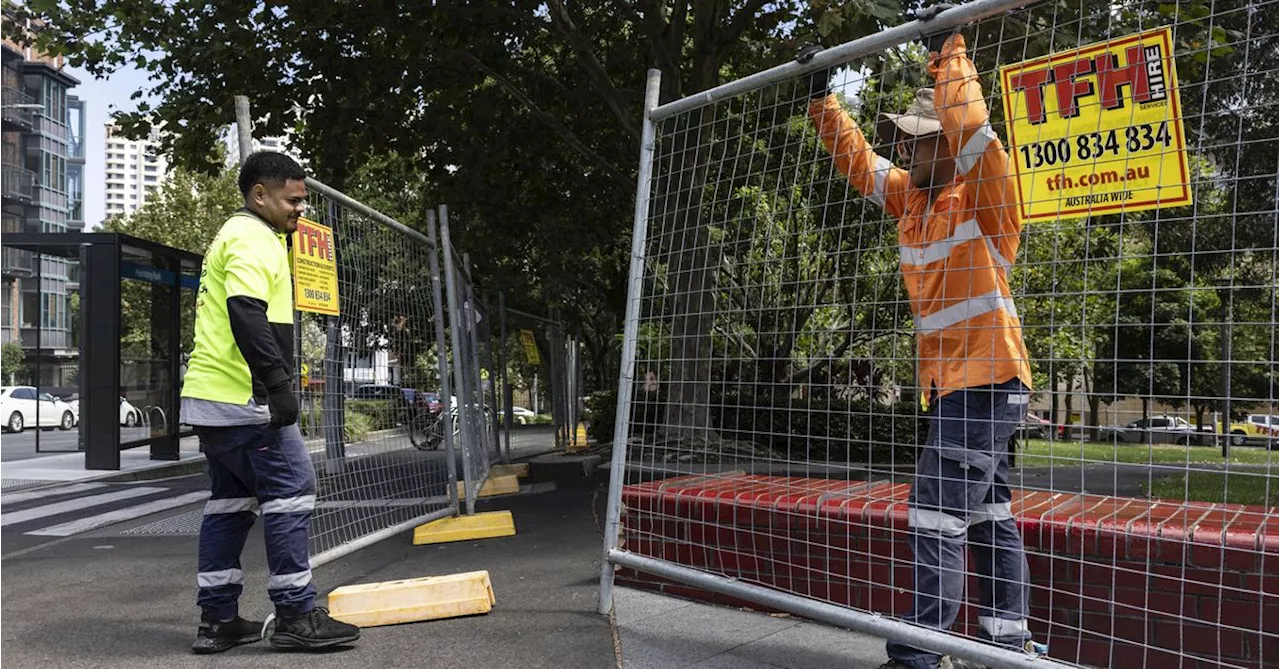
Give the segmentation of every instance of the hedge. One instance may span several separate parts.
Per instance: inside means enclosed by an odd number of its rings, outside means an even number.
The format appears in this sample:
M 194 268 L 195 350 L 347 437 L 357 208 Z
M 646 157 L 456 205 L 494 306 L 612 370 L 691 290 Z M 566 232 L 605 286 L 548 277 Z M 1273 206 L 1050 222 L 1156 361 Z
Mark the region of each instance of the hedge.
M 788 459 L 818 462 L 843 462 L 914 463 L 917 445 L 927 436 L 927 419 L 911 401 L 888 405 L 864 401 L 759 397 L 727 395 L 712 400 L 711 423 L 721 437 L 754 443 Z M 587 432 L 599 443 L 612 443 L 616 411 L 617 391 L 598 391 L 586 399 L 592 418 Z M 666 403 L 640 393 L 645 398 L 632 406 L 631 437 L 647 439 L 666 421 Z

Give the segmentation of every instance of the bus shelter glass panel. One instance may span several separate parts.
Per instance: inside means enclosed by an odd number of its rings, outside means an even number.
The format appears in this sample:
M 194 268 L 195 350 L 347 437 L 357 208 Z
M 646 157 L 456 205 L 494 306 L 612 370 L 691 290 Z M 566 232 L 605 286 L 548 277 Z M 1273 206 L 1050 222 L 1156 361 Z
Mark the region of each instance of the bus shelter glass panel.
M 122 249 L 120 263 L 121 289 L 120 310 L 120 440 L 122 448 L 140 445 L 147 440 L 176 435 L 176 426 L 170 419 L 176 415 L 177 380 L 174 370 L 178 369 L 174 355 L 178 321 L 174 312 L 177 277 L 174 272 L 146 254 L 132 254 L 127 247 Z

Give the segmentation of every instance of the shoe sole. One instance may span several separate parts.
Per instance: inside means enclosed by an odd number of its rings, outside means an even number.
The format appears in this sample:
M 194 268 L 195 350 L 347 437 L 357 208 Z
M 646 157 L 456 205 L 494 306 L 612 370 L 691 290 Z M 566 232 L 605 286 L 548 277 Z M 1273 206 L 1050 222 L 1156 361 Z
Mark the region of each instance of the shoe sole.
M 192 653 L 204 655 L 221 653 L 238 646 L 257 642 L 261 640 L 260 634 L 253 634 L 234 638 L 226 638 L 210 639 L 215 644 L 207 646 L 193 645 L 192 649 Z
M 304 651 L 325 649 L 340 645 L 352 643 L 360 638 L 359 632 L 350 636 L 319 640 L 300 637 L 288 634 L 277 633 L 271 637 L 270 645 L 277 650 L 288 651 Z

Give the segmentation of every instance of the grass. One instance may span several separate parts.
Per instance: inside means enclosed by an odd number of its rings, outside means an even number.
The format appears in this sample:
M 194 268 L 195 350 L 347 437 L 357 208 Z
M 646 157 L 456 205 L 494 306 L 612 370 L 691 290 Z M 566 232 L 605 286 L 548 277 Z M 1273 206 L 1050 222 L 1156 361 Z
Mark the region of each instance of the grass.
M 1075 441 L 1029 440 L 1021 444 L 1017 456 L 1018 465 L 1024 467 L 1040 467 L 1061 466 L 1085 463 L 1170 464 L 1266 464 L 1280 463 L 1280 452 L 1270 451 L 1255 447 L 1237 447 L 1230 449 L 1230 460 L 1224 460 L 1218 447 L 1164 445 L 1083 443 Z
M 1261 473 L 1192 472 L 1157 479 L 1151 482 L 1149 493 L 1151 497 L 1176 501 L 1195 500 L 1208 502 L 1274 506 L 1280 505 L 1280 478 L 1271 471 L 1265 474 Z

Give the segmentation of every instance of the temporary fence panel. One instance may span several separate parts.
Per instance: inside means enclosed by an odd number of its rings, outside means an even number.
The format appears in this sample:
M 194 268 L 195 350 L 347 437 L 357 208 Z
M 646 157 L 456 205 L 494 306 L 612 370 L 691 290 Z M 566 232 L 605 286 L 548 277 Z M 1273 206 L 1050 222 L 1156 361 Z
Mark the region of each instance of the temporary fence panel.
M 476 499 L 489 473 L 491 463 L 497 460 L 492 409 L 486 402 L 483 379 L 486 373 L 481 366 L 482 332 L 479 326 L 487 318 L 476 298 L 465 257 L 457 252 L 451 240 L 447 206 L 439 207 L 441 257 L 444 261 L 449 324 L 453 345 L 453 353 L 450 365 L 455 396 L 444 400 L 447 406 L 452 404 L 457 423 L 454 432 L 459 444 L 465 481 L 465 509 L 468 514 L 475 513 Z
M 558 339 L 554 333 L 563 331 L 563 323 L 547 316 L 529 313 L 509 307 L 503 297 L 498 315 L 507 333 L 502 339 L 507 361 L 502 368 L 505 376 L 506 396 L 503 406 L 504 424 L 510 423 L 504 430 L 504 449 L 509 447 L 510 457 L 522 457 L 550 451 L 562 446 L 560 424 L 568 419 L 557 419 L 561 414 L 554 400 L 561 361 L 554 354 Z M 509 417 L 505 415 L 507 406 L 514 409 Z
M 422 392 L 438 390 L 439 375 L 430 355 L 449 356 L 432 329 L 444 321 L 440 301 L 431 299 L 438 288 L 436 241 L 319 182 L 308 180 L 309 207 L 293 239 L 292 253 L 297 309 L 295 345 L 300 383 L 301 426 L 317 472 L 316 505 L 311 527 L 313 564 L 319 564 L 437 517 L 457 514 L 457 503 L 450 493 L 456 479 L 452 459 L 452 441 L 429 444 L 410 433 L 434 418 Z
M 648 81 L 602 575 L 601 611 L 609 611 L 614 580 L 791 612 L 995 666 L 1028 666 L 1027 650 L 984 643 L 991 636 L 1047 642 L 1049 656 L 1035 665 L 1274 667 L 1280 659 L 1278 409 L 1277 2 L 1187 1 L 1122 3 L 1037 3 L 978 0 L 659 107 L 657 72 Z M 933 175 L 947 187 L 928 194 L 932 142 L 882 141 L 903 128 L 937 139 L 956 158 Z M 958 28 L 934 63 L 917 39 Z M 809 74 L 828 73 L 832 98 L 811 89 Z M 990 387 L 1019 377 L 1032 390 Z

